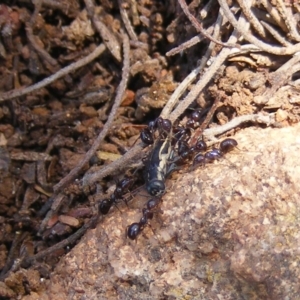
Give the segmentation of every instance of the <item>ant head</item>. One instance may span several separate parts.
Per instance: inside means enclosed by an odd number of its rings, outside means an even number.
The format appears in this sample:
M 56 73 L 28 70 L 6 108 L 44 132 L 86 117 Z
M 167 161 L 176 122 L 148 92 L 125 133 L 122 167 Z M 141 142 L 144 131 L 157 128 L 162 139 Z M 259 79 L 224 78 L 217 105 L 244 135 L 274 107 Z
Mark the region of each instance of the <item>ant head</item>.
M 170 132 L 172 128 L 172 124 L 170 120 L 168 119 L 163 119 L 161 117 L 159 122 L 158 120 L 158 124 L 160 128 L 164 131 L 168 133 Z
M 105 199 L 101 201 L 98 208 L 99 212 L 104 215 L 108 214 L 109 211 L 111 207 L 113 202 L 108 199 Z
M 165 185 L 163 181 L 161 180 L 156 179 L 151 181 L 150 181 L 148 185 L 147 186 L 147 192 L 152 196 L 158 196 L 162 195 L 165 191 Z
M 142 132 L 141 130 L 140 137 L 143 143 L 147 144 L 145 145 L 150 145 L 154 143 L 154 141 L 152 133 L 149 128 L 145 128 Z

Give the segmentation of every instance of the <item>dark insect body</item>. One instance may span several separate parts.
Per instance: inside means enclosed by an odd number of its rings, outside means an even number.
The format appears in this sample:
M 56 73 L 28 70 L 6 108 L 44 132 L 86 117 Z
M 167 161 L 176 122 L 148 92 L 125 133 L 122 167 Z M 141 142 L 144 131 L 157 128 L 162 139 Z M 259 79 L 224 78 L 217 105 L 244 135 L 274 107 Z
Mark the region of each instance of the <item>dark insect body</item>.
M 141 226 L 144 226 L 148 224 L 148 220 L 153 219 L 153 212 L 152 212 L 148 209 L 144 208 L 143 211 L 143 215 L 139 222 Z
M 205 158 L 206 162 L 214 162 L 212 161 L 217 160 L 221 158 L 222 156 L 222 154 L 219 149 L 214 148 L 213 150 L 212 148 L 212 150 L 205 153 Z
M 195 122 L 200 122 L 201 118 L 203 114 L 204 113 L 199 112 L 201 111 L 196 110 L 194 111 L 193 111 L 190 117 L 190 119 L 194 121 Z
M 168 172 L 168 168 L 169 160 L 171 153 L 171 142 L 169 138 L 164 139 L 159 139 L 154 146 L 152 151 L 147 162 L 145 172 L 145 183 L 147 191 L 151 196 L 158 196 L 162 195 L 165 191 L 165 180 Z
M 115 197 L 118 198 L 122 198 L 124 195 L 125 194 L 129 192 L 129 191 L 132 187 L 135 181 L 135 179 L 128 177 L 126 177 L 120 181 L 119 180 L 116 184 L 116 188 L 114 192 Z
M 150 226 L 149 221 L 149 220 L 153 219 L 154 214 L 153 213 L 154 209 L 157 207 L 160 202 L 161 198 L 151 198 L 147 203 L 147 208 L 143 208 L 143 214 L 139 222 L 137 224 L 136 222 L 127 227 L 127 237 L 131 239 L 132 240 L 136 240 L 138 236 L 143 230 L 146 226 Z
M 202 151 L 206 151 L 207 149 L 207 144 L 202 140 L 198 140 L 195 146 L 195 151 L 201 152 Z
M 110 209 L 114 204 L 117 207 L 118 200 L 123 200 L 123 196 L 130 191 L 136 179 L 128 177 L 126 177 L 120 181 L 116 182 L 116 187 L 114 191 L 111 195 L 109 199 L 108 198 L 101 201 L 98 208 L 99 212 L 104 215 L 108 214 L 108 213 Z
M 226 138 L 228 139 L 223 140 L 220 144 L 219 148 L 222 153 L 224 154 L 229 152 L 235 148 L 238 144 L 236 140 L 231 138 Z
M 192 112 L 189 118 L 186 123 L 186 127 L 188 128 L 195 129 L 200 126 L 201 120 L 205 114 L 206 111 L 202 111 L 196 110 Z
M 183 141 L 188 142 L 188 141 L 190 138 L 192 133 L 190 129 L 189 128 L 185 128 L 179 127 L 175 129 L 174 140 L 173 138 L 174 142 L 173 144 L 175 144 L 180 141 Z
M 150 198 L 152 199 L 148 200 L 147 204 L 147 208 L 148 210 L 152 210 L 156 208 L 160 202 L 162 200 L 159 198 Z
M 199 153 L 194 157 L 192 166 L 195 167 L 193 166 L 201 165 L 201 166 L 205 165 L 205 156 L 203 154 Z
M 183 141 L 179 141 L 178 144 L 178 154 L 183 160 L 188 159 L 192 152 L 192 150 L 189 146 L 187 142 Z
M 161 118 L 162 117 L 159 117 L 154 121 L 149 122 L 148 126 L 141 131 L 140 135 L 141 141 L 147 145 L 150 145 L 154 143 L 155 136 L 155 132 L 158 131 L 158 137 L 161 138 L 166 138 L 172 129 L 172 124 L 170 120 Z
M 194 120 L 190 119 L 186 122 L 186 127 L 191 129 L 195 129 L 197 126 L 197 124 Z
M 165 132 L 163 133 L 169 134 L 171 132 L 172 128 L 172 124 L 170 120 L 161 118 L 160 116 L 159 119 L 158 117 L 156 121 L 157 123 L 157 128 L 159 129 L 160 133 L 161 133 Z
M 111 199 L 107 199 L 109 198 L 102 200 L 100 203 L 98 208 L 100 213 L 104 215 L 106 215 L 109 211 L 113 204 L 113 200 L 112 202 Z
M 129 238 L 133 240 L 135 240 L 140 233 L 141 233 L 142 229 L 141 225 L 139 224 L 141 223 L 134 223 L 130 225 L 127 229 L 127 234 L 128 238 Z
M 227 138 L 220 143 L 219 149 L 215 148 L 207 152 L 203 155 L 199 153 L 194 157 L 192 166 L 202 165 L 202 166 L 206 164 L 207 163 L 212 162 L 221 158 L 227 153 L 234 149 L 238 144 L 237 141 L 231 138 Z M 200 152 L 206 151 L 207 147 L 205 142 L 201 140 L 200 141 L 199 140 L 194 148 L 195 152 L 202 151 Z
M 149 145 L 153 144 L 154 142 L 153 134 L 152 133 L 150 129 L 146 127 L 146 128 L 141 131 L 140 136 L 141 139 L 144 144 Z
M 212 162 L 221 158 L 227 153 L 237 146 L 237 142 L 233 139 L 229 138 L 224 140 L 220 143 L 219 148 L 213 148 L 207 152 L 207 145 L 202 139 L 198 139 L 194 145 L 190 146 L 189 142 L 192 134 L 192 130 L 198 126 L 203 116 L 199 111 L 192 112 L 192 114 L 185 127 L 178 125 L 172 127 L 172 123 L 167 119 L 158 118 L 152 122 L 142 131 L 140 136 L 142 141 L 147 145 L 154 145 L 145 164 L 145 171 L 144 176 L 146 189 L 149 194 L 155 197 L 148 200 L 146 207 L 142 211 L 142 216 L 139 222 L 133 223 L 127 227 L 126 236 L 132 240 L 136 240 L 146 226 L 150 226 L 149 221 L 153 219 L 155 210 L 161 201 L 161 197 L 165 192 L 165 180 L 172 170 L 178 169 L 178 165 L 190 158 L 191 154 L 195 154 L 192 164 L 193 167 L 199 165 L 203 166 L 207 163 Z M 108 211 L 113 200 L 104 199 L 103 202 L 103 211 Z M 127 182 L 120 184 L 120 195 L 117 191 L 114 195 L 120 197 L 126 189 Z

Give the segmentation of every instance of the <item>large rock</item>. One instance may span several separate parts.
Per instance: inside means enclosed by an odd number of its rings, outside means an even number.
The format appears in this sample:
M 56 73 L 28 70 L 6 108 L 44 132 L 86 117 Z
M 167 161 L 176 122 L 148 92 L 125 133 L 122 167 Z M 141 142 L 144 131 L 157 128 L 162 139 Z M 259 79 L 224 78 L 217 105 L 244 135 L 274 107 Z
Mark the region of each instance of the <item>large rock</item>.
M 136 243 L 124 238 L 126 226 L 140 219 L 142 207 L 147 198 L 141 197 L 130 203 L 128 208 L 124 206 L 121 213 L 116 209 L 100 221 L 96 229 L 88 231 L 79 243 L 60 263 L 52 275 L 45 293 L 39 299 L 132 299 L 298 299 L 300 294 L 300 202 L 299 193 L 300 171 L 300 125 L 278 129 L 270 128 L 264 129 L 252 128 L 239 131 L 235 136 L 240 148 L 228 154 L 221 161 L 190 171 L 184 168 L 167 181 L 167 192 L 163 197 L 163 201 L 151 224 L 155 234 L 148 226 L 139 237 Z

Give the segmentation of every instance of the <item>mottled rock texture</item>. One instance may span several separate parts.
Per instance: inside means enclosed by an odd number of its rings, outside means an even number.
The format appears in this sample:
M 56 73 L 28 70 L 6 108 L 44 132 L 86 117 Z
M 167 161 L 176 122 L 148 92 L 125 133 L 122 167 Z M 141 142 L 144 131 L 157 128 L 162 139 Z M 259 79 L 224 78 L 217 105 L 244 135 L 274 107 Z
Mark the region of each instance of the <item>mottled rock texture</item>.
M 97 228 L 89 231 L 80 242 L 60 263 L 51 277 L 46 292 L 38 299 L 247 299 L 299 299 L 300 291 L 300 202 L 299 192 L 300 172 L 300 125 L 278 129 L 270 128 L 263 129 L 253 128 L 241 130 L 233 137 L 239 142 L 239 148 L 228 154 L 224 159 L 191 172 L 184 170 L 174 174 L 167 182 L 168 191 L 163 197 L 163 202 L 151 223 L 155 235 L 148 226 L 139 237 L 137 243 L 125 239 L 126 226 L 140 219 L 142 207 L 147 197 L 131 201 L 128 208 L 122 206 L 122 213 L 115 209 L 107 216 L 99 221 Z

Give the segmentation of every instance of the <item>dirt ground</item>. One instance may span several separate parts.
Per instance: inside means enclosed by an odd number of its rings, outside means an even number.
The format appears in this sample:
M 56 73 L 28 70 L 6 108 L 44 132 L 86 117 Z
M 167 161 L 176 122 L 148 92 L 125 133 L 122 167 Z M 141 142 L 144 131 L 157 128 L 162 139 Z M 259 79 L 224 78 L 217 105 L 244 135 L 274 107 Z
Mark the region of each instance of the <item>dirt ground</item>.
M 297 4 L 272 5 L 272 10 L 263 4 L 254 4 L 250 12 L 262 20 L 260 26 L 249 17 L 249 11 L 241 0 L 236 4 L 229 1 L 191 1 L 186 4 L 183 0 L 91 1 L 41 1 L 17 0 L 0 3 L 0 298 L 9 299 L 281 299 L 294 299 L 300 292 L 295 278 L 299 278 L 299 243 L 297 183 L 300 175 L 298 156 L 300 144 L 298 133 L 300 95 L 299 78 L 299 50 L 298 16 L 300 9 Z M 234 137 L 239 147 L 214 163 L 192 168 L 193 156 L 183 162 L 166 182 L 166 191 L 153 217 L 135 242 L 124 237 L 129 224 L 139 221 L 149 196 L 143 186 L 143 163 L 153 146 L 146 147 L 139 139 L 140 131 L 160 115 L 183 127 L 190 123 L 195 110 L 203 114 L 193 129 L 190 142 L 202 137 L 210 145 L 217 147 L 225 137 Z M 122 201 L 105 216 L 98 212 L 99 203 L 114 193 L 116 186 L 125 176 L 136 176 L 136 181 L 125 198 L 130 200 L 127 207 Z M 248 33 L 237 31 L 235 21 L 249 29 Z M 228 4 L 237 19 L 232 20 L 226 9 Z M 269 12 L 271 20 L 260 16 Z M 296 17 L 291 23 L 286 16 Z

